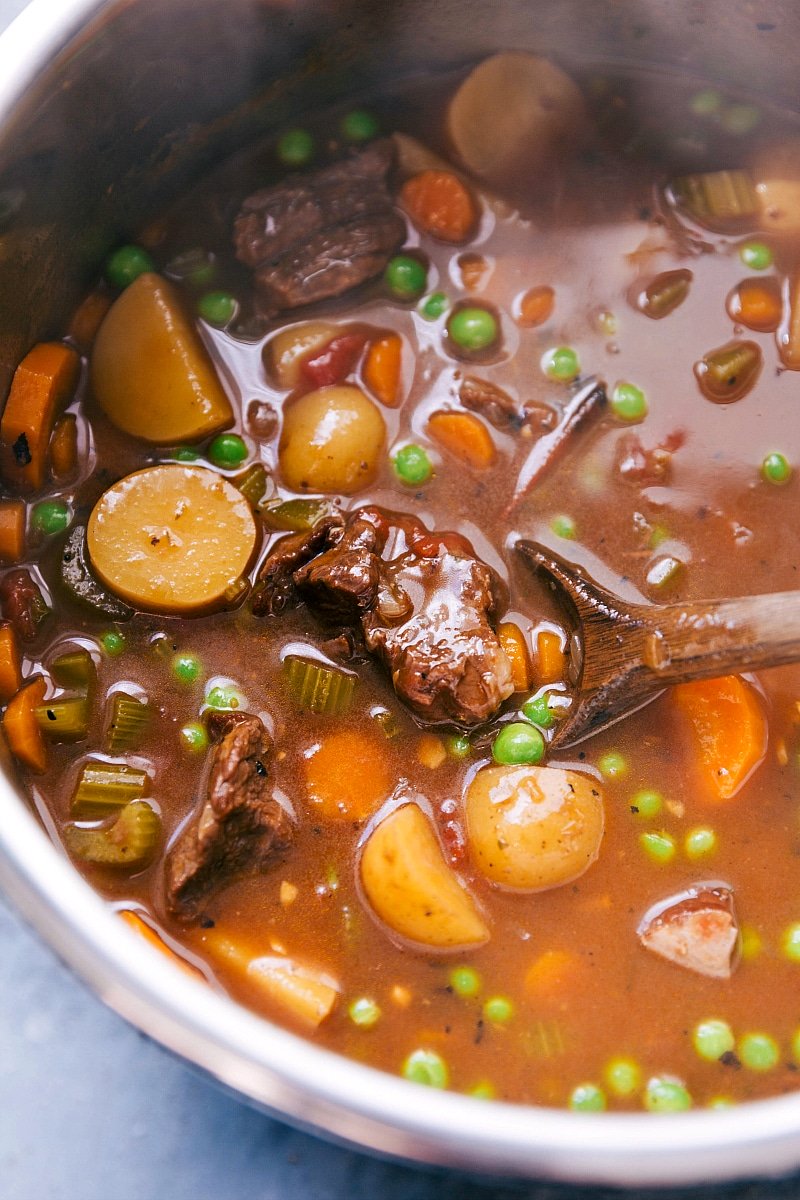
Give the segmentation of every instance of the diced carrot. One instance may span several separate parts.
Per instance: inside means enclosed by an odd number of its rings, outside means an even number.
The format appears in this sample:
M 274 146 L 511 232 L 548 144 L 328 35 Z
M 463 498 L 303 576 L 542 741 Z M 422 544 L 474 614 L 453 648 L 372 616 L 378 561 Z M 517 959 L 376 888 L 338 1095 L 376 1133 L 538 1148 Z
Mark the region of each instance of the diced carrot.
M 20 656 L 16 638 L 12 626 L 6 622 L 0 625 L 0 703 L 7 703 L 17 692 L 22 684 L 22 673 Z
M 413 176 L 404 183 L 401 193 L 401 202 L 413 220 L 425 231 L 446 242 L 459 243 L 466 241 L 477 223 L 478 213 L 472 194 L 454 173 L 446 170 L 428 169 Z
M 783 325 L 778 333 L 779 352 L 784 365 L 789 369 L 800 370 L 800 271 L 789 281 L 787 295 L 787 311 Z
M 566 661 L 559 634 L 553 630 L 547 629 L 541 629 L 536 636 L 535 646 L 534 673 L 536 680 L 539 685 L 561 681 L 566 677 Z
M 517 692 L 527 691 L 531 687 L 532 675 L 531 657 L 525 637 L 517 624 L 513 622 L 503 622 L 498 625 L 497 632 L 501 646 L 510 661 L 514 688 Z
M 433 414 L 428 421 L 428 429 L 432 437 L 445 449 L 467 465 L 475 469 L 484 470 L 488 468 L 494 463 L 496 456 L 496 448 L 489 430 L 477 417 L 469 413 L 441 411 Z
M 688 719 L 698 754 L 698 768 L 708 787 L 709 797 L 717 801 L 725 801 L 733 797 L 764 758 L 767 746 L 767 724 L 756 692 L 738 676 L 731 675 L 715 679 L 696 681 L 674 687 L 672 693 L 675 704 Z
M 316 747 L 307 754 L 305 761 L 305 779 L 308 801 L 325 819 L 355 821 L 369 817 L 391 793 L 393 784 L 385 742 L 357 729 L 342 729 L 325 736 Z
M 522 297 L 519 304 L 517 323 L 525 327 L 536 327 L 546 322 L 552 314 L 555 301 L 555 293 L 552 287 L 545 285 L 530 288 Z
M 24 501 L 17 499 L 5 499 L 0 501 L 0 561 L 4 563 L 15 563 L 21 561 L 25 555 L 26 506 Z
M 34 772 L 40 774 L 44 773 L 47 767 L 47 755 L 45 743 L 36 716 L 36 709 L 44 700 L 46 688 L 45 679 L 38 677 L 20 689 L 9 703 L 3 718 L 3 727 L 10 750 L 17 759 Z
M 72 395 L 78 377 L 79 359 L 75 350 L 62 343 L 39 343 L 29 352 L 16 369 L 0 423 L 0 468 L 6 481 L 22 490 L 36 490 L 42 487 L 46 478 L 49 442 L 55 419 Z
M 107 293 L 97 290 L 89 293 L 74 312 L 68 330 L 69 335 L 83 352 L 87 352 L 91 349 L 97 332 L 112 303 L 112 297 Z
M 117 915 L 136 933 L 183 971 L 198 979 L 204 978 L 201 972 L 191 964 L 173 951 L 163 940 L 152 927 L 145 922 L 138 914 L 130 910 L 122 910 Z
M 525 987 L 527 994 L 539 1001 L 547 1000 L 553 1001 L 563 997 L 574 987 L 577 976 L 582 973 L 583 963 L 577 954 L 569 950 L 552 948 L 544 951 L 532 964 L 525 975 Z
M 780 289 L 777 279 L 771 278 L 760 279 L 753 278 L 743 280 L 734 290 L 729 298 L 728 310 L 732 319 L 755 331 L 766 332 L 776 331 L 781 321 L 782 305 Z
M 364 382 L 376 398 L 387 407 L 395 408 L 398 404 L 400 397 L 399 390 L 402 360 L 402 339 L 397 333 L 390 333 L 371 342 L 364 361 L 362 372 Z
M 431 733 L 423 733 L 417 744 L 417 760 L 424 766 L 430 769 L 435 769 L 442 765 L 447 757 L 447 752 L 441 738 Z
M 69 476 L 74 472 L 77 462 L 77 421 L 75 415 L 68 412 L 58 419 L 54 427 L 50 443 L 50 460 L 53 473 L 56 478 L 63 479 Z
M 459 255 L 458 264 L 462 283 L 465 289 L 472 291 L 478 290 L 487 272 L 489 264 L 483 256 L 475 253 Z

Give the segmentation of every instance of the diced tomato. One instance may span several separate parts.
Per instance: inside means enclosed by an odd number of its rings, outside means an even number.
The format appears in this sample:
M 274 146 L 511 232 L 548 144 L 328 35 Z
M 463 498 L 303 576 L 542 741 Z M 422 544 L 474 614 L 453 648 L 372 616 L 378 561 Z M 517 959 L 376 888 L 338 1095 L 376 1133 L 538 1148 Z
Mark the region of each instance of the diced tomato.
M 352 373 L 364 348 L 366 337 L 360 333 L 347 333 L 336 336 L 319 351 L 301 363 L 301 372 L 306 381 L 316 388 L 340 383 Z

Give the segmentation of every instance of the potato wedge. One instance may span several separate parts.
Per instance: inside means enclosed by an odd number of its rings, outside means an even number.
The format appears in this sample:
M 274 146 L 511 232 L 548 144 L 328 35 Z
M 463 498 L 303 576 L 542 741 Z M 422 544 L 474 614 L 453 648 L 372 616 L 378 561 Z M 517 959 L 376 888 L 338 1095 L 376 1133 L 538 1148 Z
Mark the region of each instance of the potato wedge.
M 475 903 L 446 862 L 430 822 L 417 803 L 406 803 L 392 812 L 376 826 L 363 847 L 359 869 L 364 894 L 375 913 L 394 933 L 419 945 L 439 949 L 482 945 L 488 938 L 489 930 Z
M 90 363 L 90 386 L 100 407 L 116 426 L 132 436 L 160 445 L 197 441 L 233 423 L 233 412 L 210 357 L 188 315 L 184 312 L 179 294 L 171 283 L 152 273 L 142 274 L 120 294 L 104 319 L 97 334 Z
M 485 767 L 476 774 L 466 792 L 466 811 L 468 843 L 475 866 L 493 883 L 508 889 L 535 892 L 563 885 L 580 876 L 597 858 L 604 830 L 604 813 L 601 789 L 592 777 L 561 768 L 524 765 Z
M 223 602 L 226 593 L 245 574 L 256 545 L 256 526 L 251 507 L 239 490 L 213 470 L 178 464 L 165 464 L 140 470 L 120 480 L 105 492 L 92 511 L 87 528 L 87 545 L 93 569 L 103 584 L 136 608 L 165 613 L 192 613 L 211 609 Z
M 386 436 L 385 422 L 378 408 L 359 388 L 348 385 L 331 385 L 309 392 L 287 406 L 279 449 L 279 465 L 285 484 L 294 491 L 327 492 L 351 494 L 371 484 L 377 476 Z
M 227 967 L 244 982 L 250 985 L 289 1016 L 306 1026 L 317 1027 L 331 1014 L 340 994 L 340 986 L 334 978 L 316 966 L 283 954 L 255 956 L 247 946 L 215 930 L 206 935 L 203 942 L 211 957 Z

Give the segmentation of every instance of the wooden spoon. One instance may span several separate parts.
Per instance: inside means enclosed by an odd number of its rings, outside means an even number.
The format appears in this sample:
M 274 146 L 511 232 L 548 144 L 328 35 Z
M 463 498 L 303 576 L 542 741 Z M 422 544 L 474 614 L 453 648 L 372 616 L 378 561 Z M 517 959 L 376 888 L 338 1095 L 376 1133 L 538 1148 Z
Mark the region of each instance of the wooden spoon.
M 569 681 L 575 689 L 572 707 L 557 729 L 551 745 L 568 746 L 581 741 L 643 707 L 669 685 L 800 661 L 800 591 L 663 606 L 626 602 L 595 583 L 577 567 L 539 544 L 522 540 L 515 547 L 535 570 L 544 573 L 572 622 L 568 656 Z

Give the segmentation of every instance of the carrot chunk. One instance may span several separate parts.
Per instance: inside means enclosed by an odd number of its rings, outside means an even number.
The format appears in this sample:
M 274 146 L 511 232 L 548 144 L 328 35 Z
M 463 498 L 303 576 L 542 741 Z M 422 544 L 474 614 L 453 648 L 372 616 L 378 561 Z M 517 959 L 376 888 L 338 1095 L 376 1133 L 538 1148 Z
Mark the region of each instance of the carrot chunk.
M 496 457 L 496 448 L 490 432 L 482 422 L 472 414 L 446 411 L 433 413 L 429 420 L 428 429 L 431 435 L 442 447 L 468 466 L 478 470 L 488 469 L 494 462 Z
M 25 540 L 26 506 L 24 501 L 17 499 L 0 500 L 0 560 L 4 563 L 15 563 L 21 561 L 25 554 Z
M 10 624 L 4 623 L 0 627 L 0 703 L 6 703 L 16 694 L 22 684 L 22 676 L 20 655 L 14 631 Z
M 466 241 L 477 222 L 477 209 L 471 193 L 455 174 L 446 170 L 428 169 L 413 176 L 404 183 L 401 194 L 402 205 L 420 228 L 446 242 L 459 243 Z
M 45 772 L 47 765 L 47 755 L 45 743 L 36 716 L 36 709 L 44 700 L 46 688 L 45 680 L 39 676 L 16 693 L 9 703 L 3 718 L 3 727 L 9 747 L 15 758 L 36 773 L 41 774 Z
M 574 988 L 584 971 L 582 960 L 574 952 L 560 948 L 552 948 L 544 951 L 534 960 L 525 975 L 525 991 L 539 1002 L 548 1001 L 552 1002 L 566 997 L 567 993 Z
M 742 281 L 732 292 L 728 302 L 728 310 L 732 319 L 755 331 L 764 332 L 771 332 L 776 330 L 780 324 L 782 315 L 782 302 L 780 288 L 777 280 L 772 278 L 750 278 Z
M 77 421 L 75 415 L 68 412 L 58 419 L 54 427 L 50 443 L 50 459 L 52 471 L 56 478 L 63 479 L 69 476 L 74 472 L 77 462 Z
M 513 622 L 502 622 L 497 629 L 498 639 L 511 665 L 512 678 L 515 691 L 520 692 L 528 690 L 531 686 L 532 674 L 531 658 L 526 640 L 518 625 Z
M 111 306 L 112 298 L 109 294 L 99 291 L 93 291 L 88 294 L 73 313 L 68 332 L 82 351 L 86 352 L 91 349 L 98 330 L 106 314 Z
M 767 726 L 756 691 L 737 676 L 726 676 L 716 679 L 702 680 L 676 686 L 672 693 L 675 704 L 688 720 L 698 756 L 697 761 L 700 773 L 708 786 L 709 797 L 717 801 L 726 801 L 733 797 L 764 758 L 767 745 Z
M 389 795 L 392 789 L 392 776 L 385 746 L 374 737 L 354 729 L 344 729 L 326 736 L 307 756 L 305 762 L 305 782 L 310 806 L 328 820 L 361 820 L 371 815 Z
M 555 631 L 547 629 L 541 629 L 536 636 L 535 667 L 535 677 L 538 684 L 546 684 L 563 680 L 566 673 L 566 662 L 560 636 Z
M 529 289 L 522 297 L 519 303 L 517 322 L 522 327 L 535 327 L 543 324 L 551 317 L 555 303 L 555 293 L 552 287 L 545 285 L 541 285 Z
M 16 369 L 0 424 L 0 469 L 5 480 L 21 490 L 32 491 L 41 488 L 45 482 L 48 462 L 48 448 L 53 425 L 58 414 L 71 397 L 77 381 L 79 361 L 76 351 L 62 343 L 39 343 L 29 352 Z
M 198 979 L 203 979 L 202 973 L 171 949 L 151 926 L 146 923 L 138 914 L 130 910 L 121 910 L 118 915 L 128 927 L 166 957 L 176 966 L 185 972 Z
M 376 398 L 386 406 L 392 408 L 397 407 L 400 398 L 399 390 L 402 360 L 402 340 L 398 334 L 390 333 L 372 342 L 369 347 L 362 370 L 363 381 Z

